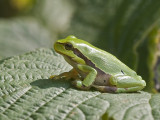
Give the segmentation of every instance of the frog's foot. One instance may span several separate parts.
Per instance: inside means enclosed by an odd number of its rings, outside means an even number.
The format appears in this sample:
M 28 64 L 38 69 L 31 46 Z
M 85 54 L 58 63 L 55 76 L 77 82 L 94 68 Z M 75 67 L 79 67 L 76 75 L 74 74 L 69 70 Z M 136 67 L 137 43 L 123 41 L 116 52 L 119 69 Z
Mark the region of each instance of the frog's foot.
M 61 79 L 69 80 L 73 80 L 77 78 L 80 78 L 80 76 L 76 70 L 74 69 L 70 70 L 69 72 L 65 72 L 58 75 L 54 75 L 50 76 L 50 79 L 56 80 Z
M 56 75 L 53 75 L 49 77 L 49 79 L 54 80 L 62 79 L 64 77 Z
M 53 75 L 49 77 L 51 78 L 48 78 L 54 80 L 63 79 L 68 80 L 73 78 L 69 72 L 65 72 L 59 75 Z
M 55 75 L 53 75 L 48 78 L 50 79 L 54 79 Z
M 75 87 L 80 89 L 83 90 L 89 90 L 91 86 L 87 87 L 83 85 L 81 80 L 76 80 L 71 83 L 75 86 Z
M 101 86 L 97 85 L 93 85 L 91 86 L 95 88 L 99 91 L 102 92 L 115 93 L 117 92 L 117 87 L 113 86 Z

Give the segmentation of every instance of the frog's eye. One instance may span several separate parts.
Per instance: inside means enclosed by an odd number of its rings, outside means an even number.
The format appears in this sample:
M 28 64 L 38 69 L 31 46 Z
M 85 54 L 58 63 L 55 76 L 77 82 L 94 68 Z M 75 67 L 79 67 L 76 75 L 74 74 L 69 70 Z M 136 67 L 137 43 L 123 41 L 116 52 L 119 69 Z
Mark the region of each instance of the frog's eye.
M 72 50 L 73 48 L 72 44 L 68 43 L 65 44 L 65 49 L 68 50 Z

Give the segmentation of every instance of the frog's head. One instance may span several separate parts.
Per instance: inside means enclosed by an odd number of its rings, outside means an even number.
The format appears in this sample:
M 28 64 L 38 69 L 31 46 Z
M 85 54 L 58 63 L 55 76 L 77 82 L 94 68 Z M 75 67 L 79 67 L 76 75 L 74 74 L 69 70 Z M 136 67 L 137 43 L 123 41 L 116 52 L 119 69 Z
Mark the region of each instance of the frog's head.
M 59 40 L 56 41 L 54 45 L 54 48 L 56 52 L 64 56 L 65 60 L 66 58 L 68 63 L 69 62 L 70 63 L 72 61 L 83 64 L 85 64 L 85 61 L 76 54 L 78 54 L 77 52 L 78 48 L 77 47 L 79 43 L 81 43 L 85 42 L 85 41 L 78 39 L 74 36 L 68 36 L 67 38 Z

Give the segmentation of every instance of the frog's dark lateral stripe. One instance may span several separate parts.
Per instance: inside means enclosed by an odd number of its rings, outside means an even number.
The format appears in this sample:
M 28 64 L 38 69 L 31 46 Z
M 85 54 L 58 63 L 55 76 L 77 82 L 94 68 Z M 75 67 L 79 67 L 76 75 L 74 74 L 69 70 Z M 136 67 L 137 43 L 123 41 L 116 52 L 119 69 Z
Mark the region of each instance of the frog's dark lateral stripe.
M 83 59 L 87 65 L 91 66 L 97 70 L 97 72 L 99 72 L 103 74 L 107 74 L 105 73 L 101 70 L 94 65 L 96 64 L 93 63 L 78 50 L 79 49 L 74 48 L 73 50 L 74 54 Z
M 108 73 L 103 72 L 101 69 L 97 68 L 95 64 L 90 61 L 92 60 L 90 60 L 86 57 L 76 48 L 75 49 L 72 45 L 71 49 L 69 49 L 68 48 L 70 45 L 68 45 L 67 48 L 67 49 L 65 48 L 67 50 L 69 50 L 73 51 L 74 54 L 80 58 L 84 60 L 87 65 L 91 66 L 95 69 L 97 69 L 95 70 L 99 73 L 96 75 L 101 75 L 106 74 Z M 96 88 L 101 91 L 103 92 L 107 91 L 105 92 L 114 93 L 117 91 L 117 87 L 115 86 L 113 86 L 109 83 L 107 86 L 103 86 L 95 87 Z M 67 57 L 69 57 L 68 55 Z M 93 86 L 94 88 L 94 84 Z

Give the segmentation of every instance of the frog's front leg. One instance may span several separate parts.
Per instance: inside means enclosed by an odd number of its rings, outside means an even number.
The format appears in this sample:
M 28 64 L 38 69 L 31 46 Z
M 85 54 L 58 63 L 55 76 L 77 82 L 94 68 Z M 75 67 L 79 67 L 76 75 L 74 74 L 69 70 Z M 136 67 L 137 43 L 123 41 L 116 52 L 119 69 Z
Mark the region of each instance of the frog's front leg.
M 50 76 L 50 79 L 58 80 L 59 79 L 63 79 L 64 78 L 66 80 L 72 79 L 76 79 L 80 77 L 78 72 L 73 68 L 73 69 L 68 72 L 61 73 L 60 75 L 54 75 Z
M 127 92 L 135 92 L 140 90 L 144 88 L 146 85 L 145 81 L 141 79 L 132 77 L 130 76 L 124 75 L 121 75 L 117 76 L 112 76 L 110 79 L 110 84 L 117 87 L 117 90 L 115 91 L 116 93 Z
M 84 65 L 78 64 L 77 67 L 80 71 L 86 73 L 86 75 L 84 79 L 85 80 L 75 80 L 73 83 L 76 87 L 84 90 L 89 89 L 93 83 L 96 77 L 97 73 L 97 72 L 94 68 L 87 65 Z

